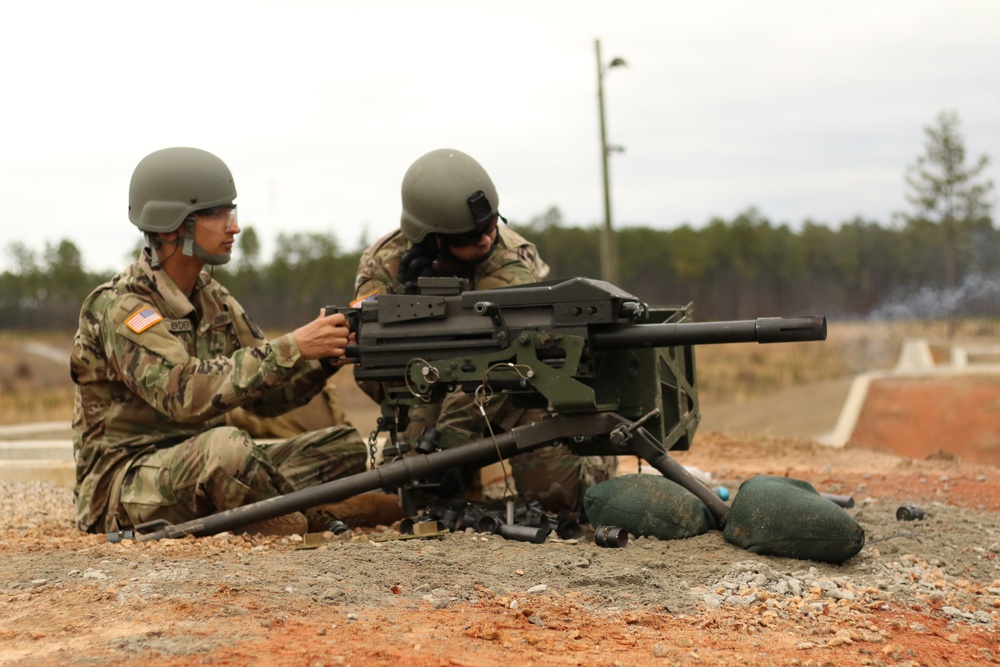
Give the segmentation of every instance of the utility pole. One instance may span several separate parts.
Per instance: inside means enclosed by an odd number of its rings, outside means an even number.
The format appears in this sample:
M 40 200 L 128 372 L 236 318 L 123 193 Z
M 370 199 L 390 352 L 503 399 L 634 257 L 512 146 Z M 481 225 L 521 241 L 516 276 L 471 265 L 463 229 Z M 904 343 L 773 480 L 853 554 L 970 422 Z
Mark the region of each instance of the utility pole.
M 622 147 L 611 147 L 607 142 L 603 87 L 603 80 L 605 69 L 601 55 L 600 40 L 595 38 L 595 46 L 597 62 L 597 85 L 600 131 L 600 146 L 603 186 L 604 212 L 604 225 L 602 229 L 601 258 L 602 279 L 617 286 L 620 279 L 618 241 L 613 228 L 611 210 L 608 158 L 609 154 L 612 150 L 621 151 Z M 627 65 L 623 59 L 616 57 L 608 64 L 607 68 Z

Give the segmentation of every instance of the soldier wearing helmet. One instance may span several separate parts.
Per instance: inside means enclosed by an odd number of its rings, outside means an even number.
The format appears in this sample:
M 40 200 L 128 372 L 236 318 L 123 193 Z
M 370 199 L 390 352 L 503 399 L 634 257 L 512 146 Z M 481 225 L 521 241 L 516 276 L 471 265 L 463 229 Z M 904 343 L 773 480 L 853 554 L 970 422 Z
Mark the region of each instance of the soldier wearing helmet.
M 73 425 L 78 526 L 91 532 L 123 530 L 150 521 L 182 522 L 365 470 L 363 442 L 354 429 L 339 426 L 269 445 L 256 444 L 244 431 L 226 426 L 226 413 L 239 405 L 260 415 L 278 414 L 304 403 L 322 390 L 332 371 L 317 360 L 343 355 L 350 335 L 343 315 L 321 316 L 290 333 L 268 340 L 230 293 L 202 269 L 227 262 L 240 229 L 236 213 L 234 180 L 226 164 L 213 154 L 195 148 L 177 147 L 157 151 L 144 158 L 134 170 L 129 191 L 129 218 L 149 242 L 136 263 L 94 290 L 84 301 L 71 355 L 71 375 L 77 387 Z M 249 530 L 282 534 L 309 530 L 306 516 L 299 512 L 263 521 Z
M 236 191 L 233 177 L 224 162 L 211 153 L 197 149 L 171 148 L 152 153 L 142 160 L 134 170 L 129 189 L 129 220 L 144 233 L 151 248 L 183 246 L 182 254 L 187 257 L 196 256 L 203 264 L 220 265 L 229 261 L 232 240 L 226 248 L 213 247 L 211 253 L 196 241 L 195 223 L 199 217 L 225 219 L 226 232 L 238 233 L 239 229 L 236 219 Z M 155 263 L 159 263 L 158 252 L 151 255 Z
M 402 210 L 400 227 L 382 238 L 362 255 L 355 291 L 359 295 L 404 289 L 421 276 L 456 276 L 468 279 L 473 289 L 487 289 L 542 280 L 548 275 L 549 268 L 539 257 L 535 246 L 507 227 L 497 225 L 506 221 L 499 213 L 499 197 L 491 178 L 479 163 L 467 154 L 453 149 L 441 149 L 430 152 L 416 160 L 405 173 L 401 186 Z
M 401 185 L 402 211 L 400 226 L 369 247 L 361 256 L 355 287 L 355 300 L 413 289 L 419 276 L 454 276 L 469 280 L 470 289 L 482 290 L 545 280 L 550 270 L 538 255 L 536 247 L 514 231 L 498 222 L 507 222 L 499 212 L 499 197 L 495 185 L 483 167 L 469 155 L 455 149 L 438 149 L 420 157 L 407 169 Z M 561 444 L 517 456 L 510 462 L 517 491 L 528 500 L 539 500 L 550 512 L 561 509 L 580 510 L 584 488 L 612 476 L 615 466 L 613 458 L 575 456 Z M 415 405 L 410 410 L 410 424 L 402 440 L 413 446 L 423 429 L 431 426 L 441 432 L 440 446 L 445 449 L 477 440 L 493 430 L 504 430 L 540 419 L 545 411 L 516 409 L 510 401 L 498 396 L 485 405 L 489 425 L 471 398 L 457 389 L 440 403 Z M 362 388 L 378 401 L 380 395 L 377 384 L 363 383 Z M 444 484 L 445 493 L 454 491 L 454 485 Z M 468 487 L 468 474 L 460 481 Z

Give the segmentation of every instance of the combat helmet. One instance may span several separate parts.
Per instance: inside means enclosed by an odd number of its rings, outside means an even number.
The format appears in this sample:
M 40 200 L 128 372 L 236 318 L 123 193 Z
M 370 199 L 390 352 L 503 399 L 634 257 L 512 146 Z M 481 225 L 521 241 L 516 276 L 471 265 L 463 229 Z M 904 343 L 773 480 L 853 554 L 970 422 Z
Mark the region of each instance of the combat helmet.
M 174 147 L 156 151 L 141 160 L 133 172 L 129 193 L 129 220 L 141 230 L 148 233 L 166 233 L 175 231 L 191 213 L 232 203 L 237 194 L 232 174 L 224 162 L 213 154 L 200 149 L 184 147 Z
M 428 153 L 417 159 L 405 173 L 401 186 L 402 204 L 401 229 L 408 240 L 415 244 L 422 243 L 429 233 L 449 235 L 468 233 L 485 228 L 498 213 L 499 198 L 495 186 L 484 168 L 469 155 L 454 149 L 439 149 Z
M 217 265 L 229 262 L 230 254 L 209 254 L 194 241 L 194 213 L 222 206 L 231 206 L 237 195 L 233 177 L 227 165 L 215 155 L 200 149 L 185 147 L 172 147 L 153 152 L 140 161 L 133 172 L 129 192 L 129 220 L 144 233 L 151 248 L 155 248 L 164 243 L 179 244 L 162 240 L 158 235 L 175 231 L 186 223 L 187 232 L 183 240 L 183 254 L 196 256 L 210 264 Z M 159 264 L 154 253 L 153 266 Z

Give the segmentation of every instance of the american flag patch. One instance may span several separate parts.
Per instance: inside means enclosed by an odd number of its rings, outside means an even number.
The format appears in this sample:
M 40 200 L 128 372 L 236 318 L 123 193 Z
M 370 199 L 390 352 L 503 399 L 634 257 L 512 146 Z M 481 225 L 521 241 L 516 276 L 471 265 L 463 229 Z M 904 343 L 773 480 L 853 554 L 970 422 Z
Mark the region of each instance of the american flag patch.
M 157 323 L 163 320 L 162 316 L 150 307 L 146 307 L 141 310 L 134 313 L 125 321 L 127 327 L 136 333 L 140 333 Z

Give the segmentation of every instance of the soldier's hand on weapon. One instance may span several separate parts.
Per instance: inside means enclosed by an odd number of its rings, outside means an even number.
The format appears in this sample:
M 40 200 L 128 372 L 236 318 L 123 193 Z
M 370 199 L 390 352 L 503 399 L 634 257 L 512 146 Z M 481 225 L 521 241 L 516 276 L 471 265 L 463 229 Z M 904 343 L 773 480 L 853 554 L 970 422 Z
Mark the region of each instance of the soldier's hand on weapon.
M 319 316 L 314 320 L 296 329 L 293 333 L 303 358 L 313 360 L 333 358 L 343 359 L 348 343 L 353 339 L 354 335 L 348 327 L 347 319 L 343 313 L 326 314 L 326 309 L 321 307 Z

